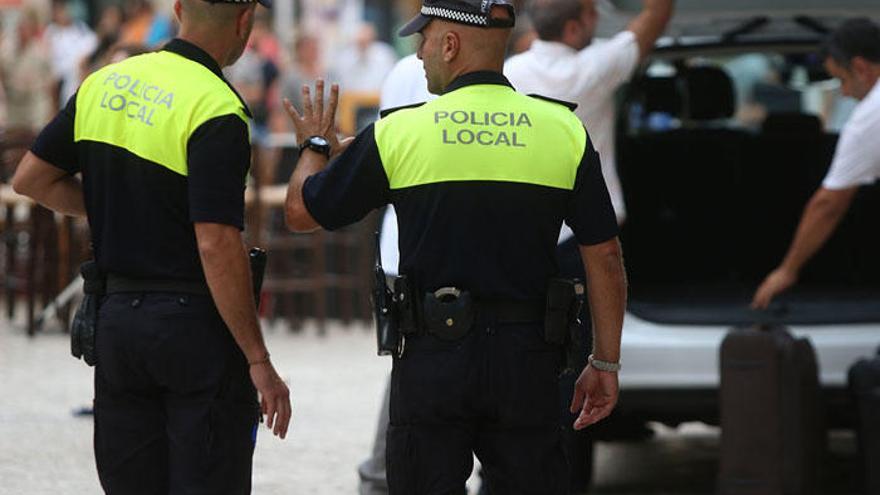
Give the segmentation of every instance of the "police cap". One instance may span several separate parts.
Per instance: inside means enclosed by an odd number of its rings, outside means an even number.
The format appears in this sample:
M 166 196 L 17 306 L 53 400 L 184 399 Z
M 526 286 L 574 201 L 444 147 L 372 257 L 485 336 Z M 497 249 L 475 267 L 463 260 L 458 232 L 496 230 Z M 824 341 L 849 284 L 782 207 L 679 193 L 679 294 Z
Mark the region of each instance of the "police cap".
M 245 4 L 257 2 L 266 8 L 271 9 L 273 4 L 273 0 L 204 0 L 210 3 L 215 3 L 238 4 Z
M 409 36 L 423 30 L 432 19 L 440 19 L 451 22 L 486 28 L 512 28 L 515 23 L 515 8 L 510 0 L 422 0 L 421 12 L 398 32 L 401 37 Z M 492 18 L 491 11 L 494 6 L 504 6 L 509 12 L 509 18 Z

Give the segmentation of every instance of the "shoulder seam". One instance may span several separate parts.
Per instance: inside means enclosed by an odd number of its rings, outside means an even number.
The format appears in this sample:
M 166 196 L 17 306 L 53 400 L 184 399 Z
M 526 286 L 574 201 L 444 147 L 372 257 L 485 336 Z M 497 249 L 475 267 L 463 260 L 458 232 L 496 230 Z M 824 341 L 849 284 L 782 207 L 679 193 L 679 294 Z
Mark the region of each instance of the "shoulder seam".
M 534 98 L 553 103 L 564 106 L 573 112 L 580 106 L 576 103 L 570 102 L 549 97 L 537 94 L 528 94 L 529 97 Z
M 384 118 L 398 111 L 408 109 L 417 108 L 421 106 L 425 105 L 426 101 L 418 103 L 396 107 L 391 108 L 380 111 L 380 118 Z

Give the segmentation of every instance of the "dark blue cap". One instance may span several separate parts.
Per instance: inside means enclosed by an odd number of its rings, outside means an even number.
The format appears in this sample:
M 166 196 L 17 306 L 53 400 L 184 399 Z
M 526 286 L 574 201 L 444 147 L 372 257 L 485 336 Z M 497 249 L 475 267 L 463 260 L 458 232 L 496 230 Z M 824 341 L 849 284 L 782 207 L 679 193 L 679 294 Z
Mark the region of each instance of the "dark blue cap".
M 416 16 L 399 31 L 399 36 L 404 37 L 414 34 L 423 30 L 432 19 L 440 19 L 451 22 L 486 28 L 512 28 L 515 23 L 515 9 L 511 1 L 507 0 L 423 0 L 420 13 Z M 510 14 L 509 18 L 492 18 L 491 11 L 494 6 L 501 6 L 506 8 Z

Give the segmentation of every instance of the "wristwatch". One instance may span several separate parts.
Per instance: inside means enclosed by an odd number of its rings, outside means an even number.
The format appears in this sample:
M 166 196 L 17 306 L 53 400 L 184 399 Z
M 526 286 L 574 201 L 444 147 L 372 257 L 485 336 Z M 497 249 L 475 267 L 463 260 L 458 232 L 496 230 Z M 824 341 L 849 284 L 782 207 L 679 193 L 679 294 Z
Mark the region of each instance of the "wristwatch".
M 328 158 L 330 157 L 331 147 L 329 141 L 321 135 L 314 135 L 305 140 L 299 147 L 300 153 L 302 153 L 305 149 L 309 149 L 323 155 Z
M 589 365 L 599 371 L 610 372 L 615 373 L 621 371 L 621 364 L 595 359 L 592 353 L 588 358 Z

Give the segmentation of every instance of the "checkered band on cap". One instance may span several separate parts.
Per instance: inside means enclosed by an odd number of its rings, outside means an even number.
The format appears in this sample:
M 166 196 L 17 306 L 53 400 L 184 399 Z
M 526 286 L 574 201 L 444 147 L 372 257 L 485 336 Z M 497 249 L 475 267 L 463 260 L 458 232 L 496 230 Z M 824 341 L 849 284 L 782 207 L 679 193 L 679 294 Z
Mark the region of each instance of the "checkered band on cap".
M 422 6 L 421 10 L 421 14 L 427 16 L 445 19 L 450 21 L 477 26 L 488 26 L 488 17 L 484 15 L 480 15 L 462 12 L 450 9 L 439 7 Z

